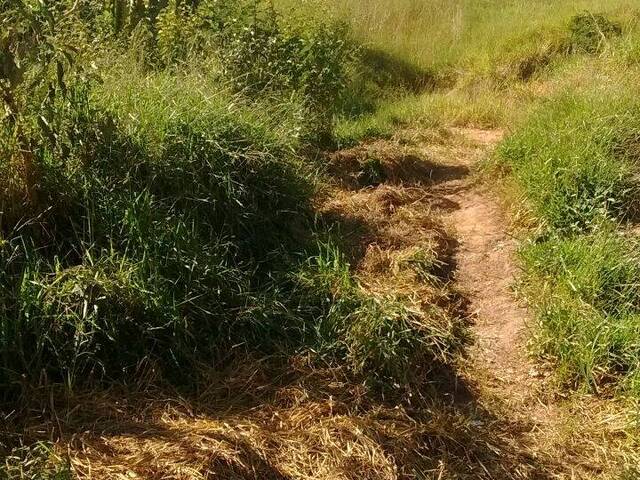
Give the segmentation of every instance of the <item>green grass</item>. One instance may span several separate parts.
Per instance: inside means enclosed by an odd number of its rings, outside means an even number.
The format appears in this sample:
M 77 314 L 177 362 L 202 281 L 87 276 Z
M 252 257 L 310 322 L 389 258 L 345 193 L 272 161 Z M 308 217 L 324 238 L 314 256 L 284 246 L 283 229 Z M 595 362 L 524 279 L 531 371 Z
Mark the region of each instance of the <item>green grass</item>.
M 4 293 L 2 303 L 3 380 L 9 384 L 24 374 L 37 375 L 44 369 L 52 378 L 74 384 L 78 378 L 119 378 L 146 357 L 165 363 L 166 375 L 187 378 L 193 361 L 215 359 L 230 345 L 271 346 L 301 328 L 300 323 L 281 321 L 289 315 L 278 282 L 276 269 L 287 271 L 297 252 L 305 248 L 305 237 L 296 242 L 291 229 L 310 221 L 309 199 L 314 191 L 314 169 L 298 157 L 301 108 L 294 103 L 255 105 L 215 84 L 222 80 L 211 73 L 146 73 L 130 68 L 113 67 L 72 114 L 83 134 L 81 141 L 71 142 L 66 153 L 44 147 L 37 152 L 40 169 L 39 205 L 30 204 L 39 221 L 23 225 L 6 217 L 2 252 Z
M 569 2 L 557 0 L 509 0 L 496 4 L 495 0 L 461 0 L 453 2 L 444 0 L 349 0 L 338 2 L 330 0 L 296 2 L 295 7 L 283 0 L 279 3 L 292 9 L 314 9 L 321 5 L 331 14 L 348 22 L 352 27 L 356 38 L 369 47 L 381 50 L 394 58 L 422 69 L 435 71 L 445 68 L 471 66 L 479 71 L 518 51 L 524 51 L 541 42 L 549 42 L 562 33 L 573 16 L 585 11 L 603 13 L 610 16 L 620 16 L 625 19 L 625 24 L 635 21 L 632 13 L 637 4 L 631 0 L 580 0 Z
M 315 326 L 317 330 L 317 343 L 314 347 L 322 356 L 346 358 L 357 373 L 376 372 L 377 380 L 395 380 L 408 385 L 416 378 L 426 378 L 432 370 L 450 363 L 464 340 L 460 326 L 455 322 L 448 321 L 445 314 L 434 307 L 427 318 L 410 307 L 411 303 L 400 294 L 372 295 L 365 292 L 351 275 L 349 265 L 340 249 L 331 243 L 322 243 L 317 255 L 309 259 L 307 267 L 300 271 L 298 279 L 313 294 L 303 301 L 309 303 L 325 298 L 323 304 L 325 312 Z M 437 286 L 438 280 L 425 274 L 424 281 Z M 406 369 L 412 365 L 419 366 L 419 371 L 412 372 Z M 332 297 L 325 299 L 328 291 Z
M 119 0 L 110 9 L 101 1 L 42 2 L 10 0 L 0 14 L 0 87 L 5 115 L 0 130 L 0 399 L 12 410 L 31 407 L 28 394 L 42 385 L 48 393 L 134 382 L 151 369 L 156 381 L 198 390 L 208 367 L 224 369 L 239 358 L 308 356 L 318 363 L 348 370 L 351 380 L 398 391 L 443 365 L 452 365 L 465 338 L 463 328 L 439 306 L 417 311 L 403 294 L 370 294 L 358 282 L 341 246 L 340 228 L 316 216 L 314 200 L 326 178 L 317 151 L 393 134 L 401 127 L 436 128 L 470 125 L 507 131 L 494 161 L 514 181 L 534 224 L 522 249 L 523 287 L 538 321 L 533 344 L 536 352 L 556 365 L 561 379 L 580 389 L 640 395 L 640 246 L 631 229 L 637 219 L 640 148 L 640 32 L 637 0 L 276 0 L 277 15 L 267 2 L 216 0 L 171 3 L 163 12 Z M 0 478 L 70 478 L 69 469 L 47 443 L 21 448 L 19 437 L 0 440 Z M 405 261 L 423 281 L 441 287 L 433 274 L 435 258 L 420 252 Z M 376 185 L 381 179 L 381 163 L 364 164 L 364 184 Z
M 638 190 L 634 177 L 636 169 L 633 148 L 629 143 L 634 137 L 640 124 L 640 109 L 632 93 L 617 88 L 584 92 L 567 92 L 551 98 L 536 110 L 525 124 L 519 129 L 500 147 L 499 154 L 510 166 L 515 177 L 522 185 L 535 214 L 552 229 L 558 231 L 582 231 L 595 228 L 605 220 L 622 220 L 634 213 Z
M 524 286 L 539 321 L 534 343 L 538 352 L 555 362 L 562 378 L 574 384 L 596 390 L 613 387 L 638 395 L 638 366 L 640 362 L 638 343 L 640 292 L 638 288 L 638 244 L 628 231 L 637 222 L 638 176 L 638 132 L 640 128 L 640 109 L 634 85 L 640 77 L 632 52 L 639 41 L 637 30 L 629 30 L 596 56 L 589 52 L 559 59 L 553 69 L 541 79 L 549 85 L 550 95 L 536 102 L 497 150 L 498 162 L 509 172 L 537 226 L 521 253 L 525 269 Z
M 635 339 L 637 335 L 636 243 L 613 232 L 628 227 L 637 215 L 640 105 L 636 98 L 640 39 L 636 3 L 627 1 L 501 1 L 498 15 L 495 1 L 455 2 L 398 0 L 387 2 L 350 0 L 343 2 L 322 1 L 326 9 L 347 20 L 366 51 L 355 83 L 356 92 L 378 98 L 360 110 L 345 111 L 335 127 L 339 144 L 350 145 L 368 137 L 389 136 L 400 127 L 470 126 L 505 129 L 510 133 L 498 152 L 499 161 L 514 179 L 527 206 L 538 223 L 531 245 L 522 252 L 527 274 L 528 291 L 539 315 L 538 350 L 556 361 L 565 379 L 595 388 L 618 379 L 621 386 L 636 391 L 638 355 Z M 425 79 L 420 88 L 407 88 L 416 77 Z M 386 87 L 388 76 L 396 77 L 395 88 Z M 369 52 L 378 52 L 373 63 Z M 319 3 L 310 1 L 302 5 L 315 6 Z
M 354 85 L 357 93 L 376 100 L 359 102 L 367 108 L 346 110 L 339 120 L 337 132 L 339 141 L 346 145 L 367 137 L 388 135 L 399 125 L 466 125 L 478 127 L 503 128 L 513 126 L 539 99 L 547 96 L 547 92 L 540 88 L 538 79 L 550 84 L 561 81 L 561 75 L 549 78 L 549 74 L 562 67 L 570 55 L 584 58 L 585 54 L 620 52 L 619 27 L 632 57 L 636 42 L 630 38 L 636 32 L 637 18 L 633 13 L 634 3 L 626 1 L 604 2 L 600 0 L 575 2 L 541 1 L 535 2 L 509 1 L 500 4 L 500 14 L 495 14 L 495 1 L 455 2 L 398 0 L 391 2 L 363 2 L 355 0 L 344 2 L 324 2 L 325 8 L 347 19 L 354 31 L 354 36 L 368 52 L 375 52 L 377 61 L 372 66 L 369 53 L 365 54 Z M 615 21 L 612 27 L 592 27 L 599 21 L 589 12 L 601 12 Z M 415 78 L 424 78 L 420 88 L 401 88 Z M 395 89 L 379 83 L 388 76 L 395 78 Z M 607 30 L 603 41 L 600 35 L 600 28 Z
M 357 373 L 406 380 L 409 366 L 445 358 L 458 340 L 454 332 L 418 321 L 400 297 L 378 298 L 362 293 L 340 251 L 326 245 L 331 227 L 315 220 L 313 201 L 324 170 L 309 151 L 392 134 L 401 125 L 432 127 L 468 125 L 512 130 L 499 151 L 500 162 L 511 173 L 542 229 L 534 245 L 524 253 L 533 285 L 557 284 L 559 294 L 547 296 L 541 310 L 542 350 L 558 358 L 569 375 L 597 384 L 595 371 L 622 371 L 635 379 L 630 331 L 635 321 L 634 288 L 619 295 L 637 248 L 618 239 L 610 230 L 636 215 L 639 105 L 635 98 L 640 60 L 637 12 L 633 0 L 515 1 L 371 0 L 276 2 L 280 16 L 266 4 L 206 1 L 193 8 L 149 12 L 149 22 L 133 12 L 113 13 L 98 1 L 66 14 L 45 5 L 17 1 L 3 16 L 3 89 L 9 114 L 1 132 L 0 305 L 0 380 L 9 396 L 43 375 L 72 387 L 78 382 L 122 381 L 144 361 L 153 361 L 169 380 L 197 382 L 197 364 L 223 361 L 231 350 L 268 354 L 308 350 L 345 365 Z M 584 243 L 594 240 L 614 256 L 587 257 Z M 577 266 L 576 279 L 555 265 L 569 255 Z M 600 324 L 619 322 L 621 330 L 599 336 Z
M 12 60 L 1 83 L 10 114 L 0 133 L 0 178 L 4 187 L 0 192 L 0 381 L 4 400 L 12 400 L 45 377 L 47 384 L 63 384 L 69 389 L 133 380 L 141 365 L 152 365 L 161 379 L 187 387 L 198 386 L 201 364 L 222 365 L 243 354 L 278 355 L 313 352 L 327 362 L 350 369 L 354 374 L 386 382 L 409 381 L 413 365 L 447 357 L 448 344 L 457 342 L 449 332 L 424 328 L 400 298 L 373 298 L 356 284 L 341 253 L 321 247 L 333 226 L 316 221 L 313 203 L 324 169 L 310 154 L 332 136 L 331 115 L 338 109 L 349 82 L 348 71 L 353 65 L 353 50 L 346 31 L 329 21 L 281 18 L 264 5 L 254 11 L 252 2 L 204 2 L 193 10 L 165 10 L 154 23 L 133 23 L 138 17 L 115 18 L 99 1 L 74 11 L 73 4 L 60 3 L 59 10 L 18 0 L 3 16 L 2 58 Z M 343 277 L 342 284 L 321 280 L 326 275 Z
M 639 271 L 640 248 L 634 240 L 624 238 L 614 232 L 608 231 L 563 239 L 558 238 L 531 244 L 522 251 L 532 302 L 537 312 L 540 326 L 536 338 L 536 348 L 555 361 L 562 377 L 579 385 L 597 389 L 617 380 L 636 396 L 640 361 L 640 294 Z

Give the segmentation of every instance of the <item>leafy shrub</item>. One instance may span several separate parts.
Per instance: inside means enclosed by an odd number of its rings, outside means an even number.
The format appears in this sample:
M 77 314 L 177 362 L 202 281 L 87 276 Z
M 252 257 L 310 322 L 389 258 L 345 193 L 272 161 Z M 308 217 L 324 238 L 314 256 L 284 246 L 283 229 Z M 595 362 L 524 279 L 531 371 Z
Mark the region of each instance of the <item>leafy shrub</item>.
M 181 9 L 172 1 L 168 6 L 159 13 L 156 23 L 157 33 L 157 47 L 159 56 L 165 64 L 171 64 L 187 58 L 190 52 L 199 47 L 198 29 L 197 18 L 186 9 Z
M 610 20 L 602 14 L 594 14 L 590 12 L 584 12 L 573 17 L 569 25 L 571 50 L 580 53 L 588 53 L 592 54 L 600 52 L 606 45 L 608 40 L 622 34 L 622 29 L 619 24 Z

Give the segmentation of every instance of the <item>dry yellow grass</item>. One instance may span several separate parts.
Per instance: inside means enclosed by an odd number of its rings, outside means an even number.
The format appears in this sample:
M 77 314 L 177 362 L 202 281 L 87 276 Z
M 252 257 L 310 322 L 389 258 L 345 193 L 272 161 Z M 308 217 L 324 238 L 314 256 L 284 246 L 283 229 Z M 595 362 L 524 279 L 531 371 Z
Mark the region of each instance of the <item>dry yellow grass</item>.
M 244 358 L 242 368 L 198 398 L 182 397 L 178 392 L 152 388 L 142 392 L 122 389 L 71 397 L 65 405 L 57 404 L 47 417 L 32 423 L 25 437 L 59 436 L 56 446 L 60 458 L 70 455 L 74 472 L 78 479 L 154 479 L 321 480 L 366 479 L 387 480 L 422 478 L 463 479 L 613 479 L 620 466 L 637 461 L 637 445 L 631 442 L 626 432 L 633 418 L 621 408 L 590 398 L 565 399 L 562 413 L 551 431 L 535 431 L 525 411 L 517 412 L 502 399 L 494 398 L 477 389 L 483 378 L 440 379 L 438 401 L 429 400 L 429 389 L 402 402 L 378 397 L 338 370 L 310 369 L 302 358 L 297 365 L 290 365 L 286 378 L 276 376 L 268 363 Z M 477 377 L 477 369 L 466 372 Z

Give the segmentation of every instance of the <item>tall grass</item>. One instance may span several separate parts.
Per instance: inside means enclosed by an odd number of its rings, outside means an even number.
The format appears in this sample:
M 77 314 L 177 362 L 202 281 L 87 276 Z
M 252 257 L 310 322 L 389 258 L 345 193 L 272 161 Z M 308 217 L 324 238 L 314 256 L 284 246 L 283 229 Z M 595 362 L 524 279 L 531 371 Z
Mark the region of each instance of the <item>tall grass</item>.
M 639 192 L 637 139 L 640 128 L 640 110 L 634 84 L 640 76 L 637 66 L 628 53 L 638 41 L 637 32 L 630 31 L 609 45 L 598 57 L 581 57 L 570 59 L 558 66 L 554 81 L 557 92 L 540 102 L 499 148 L 498 156 L 515 180 L 528 207 L 539 225 L 521 252 L 526 274 L 524 278 L 525 289 L 537 313 L 538 325 L 535 344 L 539 352 L 556 362 L 564 379 L 589 389 L 623 388 L 637 396 L 640 353 L 637 348 L 639 292 L 637 267 L 640 250 L 632 232 L 637 219 L 637 200 Z M 587 32 L 583 51 L 590 52 L 592 35 Z
M 522 256 L 528 275 L 529 286 L 540 324 L 536 339 L 537 350 L 555 361 L 563 378 L 596 390 L 614 381 L 620 381 L 631 393 L 638 394 L 638 364 L 640 353 L 638 346 L 640 294 L 638 263 L 640 249 L 635 241 L 609 231 L 562 239 L 554 239 L 530 245 L 523 250 Z
M 530 105 L 546 94 L 535 84 L 527 84 L 563 63 L 562 57 L 572 54 L 581 54 L 588 50 L 574 47 L 578 38 L 571 24 L 573 18 L 586 12 L 588 16 L 600 13 L 617 21 L 626 35 L 634 29 L 638 19 L 634 14 L 635 2 L 626 0 L 607 1 L 591 0 L 568 2 L 542 0 L 531 2 L 516 0 L 501 2 L 498 13 L 495 1 L 429 1 L 395 0 L 389 2 L 350 0 L 342 2 L 308 0 L 301 5 L 312 11 L 324 5 L 324 11 L 348 20 L 354 32 L 354 36 L 368 53 L 363 58 L 364 65 L 357 76 L 358 93 L 372 100 L 359 102 L 359 108 L 346 108 L 338 124 L 338 140 L 347 145 L 367 136 L 388 135 L 400 124 L 452 124 L 482 127 L 507 127 L 519 120 Z M 281 0 L 280 4 L 288 5 L 292 10 L 300 10 L 300 5 Z M 380 80 L 389 76 L 395 80 L 380 87 Z M 607 30 L 607 35 L 613 37 L 614 31 Z M 406 88 L 408 83 L 420 88 Z M 416 84 L 415 78 L 423 79 Z
M 260 355 L 312 352 L 359 375 L 385 381 L 409 381 L 412 365 L 447 356 L 449 333 L 423 328 L 400 298 L 374 299 L 357 286 L 341 253 L 323 247 L 331 226 L 316 221 L 313 204 L 323 166 L 303 154 L 320 146 L 332 133 L 332 116 L 344 95 L 354 54 L 348 31 L 339 24 L 316 19 L 296 20 L 279 16 L 265 3 L 210 0 L 182 6 L 170 1 L 166 8 L 141 16 L 122 2 L 92 2 L 47 4 L 15 0 L 3 14 L 2 57 L 10 67 L 2 71 L 1 86 L 9 117 L 0 130 L 0 267 L 0 382 L 4 399 L 11 400 L 25 388 L 40 384 L 63 383 L 67 388 L 133 380 L 151 369 L 162 379 L 193 387 L 199 380 L 200 364 L 219 365 L 244 352 Z
M 7 384 L 27 373 L 37 377 L 43 369 L 54 380 L 63 378 L 72 385 L 79 378 L 120 377 L 144 358 L 168 360 L 178 377 L 188 377 L 189 364 L 196 359 L 214 359 L 231 344 L 267 345 L 287 323 L 278 319 L 288 315 L 267 272 L 279 268 L 287 270 L 288 251 L 304 249 L 305 237 L 294 243 L 292 229 L 309 217 L 309 200 L 314 188 L 313 170 L 297 157 L 301 111 L 292 103 L 274 105 L 262 104 L 259 110 L 233 93 L 214 85 L 222 80 L 210 74 L 149 73 L 114 67 L 79 112 L 84 137 L 81 143 L 71 144 L 66 156 L 43 147 L 36 152 L 40 171 L 39 200 L 33 219 L 6 218 L 3 248 L 3 376 Z
M 523 255 L 532 302 L 536 305 L 541 325 L 538 338 L 540 351 L 556 360 L 568 379 L 597 388 L 615 377 L 625 379 L 623 385 L 636 385 L 638 357 L 635 345 L 637 319 L 636 261 L 638 249 L 635 242 L 614 231 L 627 227 L 637 216 L 637 137 L 640 115 L 635 93 L 638 77 L 638 4 L 630 1 L 505 1 L 424 1 L 402 0 L 382 1 L 303 2 L 310 9 L 322 4 L 327 11 L 347 19 L 367 54 L 363 57 L 358 91 L 375 95 L 379 99 L 361 110 L 345 111 L 337 126 L 338 139 L 347 145 L 369 136 L 390 135 L 399 125 L 466 125 L 513 130 L 497 154 L 511 173 L 540 227 Z M 423 78 L 418 89 L 405 88 L 411 78 Z M 395 80 L 395 88 L 377 80 L 390 74 Z
M 565 93 L 551 98 L 534 113 L 526 124 L 507 140 L 500 148 L 500 155 L 508 161 L 516 178 L 523 186 L 536 215 L 556 231 L 582 231 L 595 228 L 605 220 L 619 220 L 634 214 L 638 188 L 634 179 L 635 161 L 633 149 L 628 150 L 640 124 L 640 110 L 633 93 L 620 91 L 619 84 L 616 89 Z
M 527 40 L 536 35 L 552 39 L 555 31 L 564 29 L 568 20 L 575 15 L 584 11 L 601 12 L 610 16 L 624 15 L 638 6 L 633 0 L 580 0 L 569 2 L 557 0 L 505 0 L 497 6 L 495 0 L 425 0 L 345 0 L 340 2 L 329 0 L 305 0 L 302 7 L 315 8 L 320 4 L 330 13 L 347 20 L 352 27 L 356 36 L 363 44 L 383 51 L 399 59 L 423 69 L 436 70 L 447 67 L 456 68 L 468 66 L 479 68 L 514 49 L 527 48 Z M 281 0 L 281 4 L 294 8 L 292 4 Z

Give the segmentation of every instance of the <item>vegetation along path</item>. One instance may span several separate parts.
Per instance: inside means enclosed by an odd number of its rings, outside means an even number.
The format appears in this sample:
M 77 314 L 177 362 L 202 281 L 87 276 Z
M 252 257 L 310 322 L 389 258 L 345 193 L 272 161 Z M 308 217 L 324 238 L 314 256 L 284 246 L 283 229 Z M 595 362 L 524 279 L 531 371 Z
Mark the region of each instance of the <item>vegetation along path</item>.
M 617 427 L 625 420 L 600 405 L 593 397 L 567 398 L 558 393 L 557 385 L 551 385 L 551 373 L 528 355 L 526 346 L 533 317 L 513 291 L 519 276 L 516 255 L 518 242 L 510 233 L 510 223 L 500 195 L 475 173 L 479 160 L 486 158 L 503 137 L 501 130 L 451 129 L 454 138 L 472 148 L 458 150 L 450 146 L 445 165 L 435 168 L 432 172 L 441 177 L 431 192 L 445 200 L 439 203 L 449 206 L 444 211 L 443 220 L 453 232 L 456 247 L 451 266 L 454 270 L 450 278 L 464 297 L 474 339 L 461 371 L 467 385 L 474 393 L 472 400 L 458 388 L 459 408 L 473 410 L 479 424 L 492 422 L 491 418 L 500 418 L 500 422 L 493 422 L 494 433 L 503 438 L 500 455 L 511 456 L 510 461 L 485 468 L 480 459 L 481 477 L 494 478 L 594 478 L 614 470 L 607 463 L 615 460 L 615 453 L 623 454 L 615 440 Z M 591 422 L 607 426 L 600 428 L 580 427 L 581 422 Z
M 214 379 L 210 386 L 187 396 L 175 391 L 155 387 L 152 372 L 146 386 L 76 394 L 64 401 L 52 401 L 50 413 L 35 412 L 23 431 L 30 438 L 52 437 L 58 457 L 68 457 L 76 479 L 205 479 L 350 480 L 449 479 L 512 480 L 617 478 L 608 476 L 625 457 L 624 432 L 628 419 L 594 397 L 566 398 L 548 385 L 552 379 L 525 354 L 527 313 L 511 292 L 518 273 L 514 257 L 517 243 L 508 233 L 508 223 L 496 195 L 474 171 L 501 138 L 501 132 L 470 129 L 399 132 L 393 140 L 377 140 L 331 154 L 331 173 L 336 183 L 318 203 L 319 214 L 342 225 L 352 268 L 361 288 L 378 299 L 404 297 L 421 321 L 434 322 L 430 336 L 445 344 L 459 338 L 463 355 L 445 356 L 441 373 L 425 361 L 423 368 L 430 379 L 405 400 L 375 397 L 338 367 L 319 368 L 301 355 L 274 369 L 268 359 L 248 358 L 223 371 L 207 373 Z M 464 343 L 468 329 L 474 338 Z
M 56 0 L 3 0 L 0 9 L 0 289 L 0 479 L 153 480 L 640 480 L 640 208 L 640 13 L 638 0 L 163 0 Z

